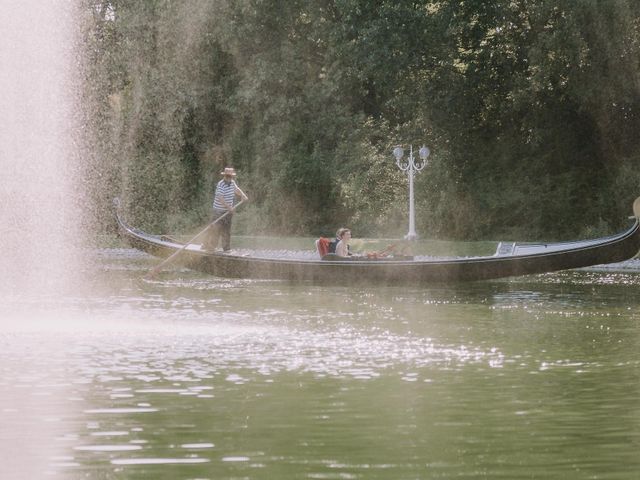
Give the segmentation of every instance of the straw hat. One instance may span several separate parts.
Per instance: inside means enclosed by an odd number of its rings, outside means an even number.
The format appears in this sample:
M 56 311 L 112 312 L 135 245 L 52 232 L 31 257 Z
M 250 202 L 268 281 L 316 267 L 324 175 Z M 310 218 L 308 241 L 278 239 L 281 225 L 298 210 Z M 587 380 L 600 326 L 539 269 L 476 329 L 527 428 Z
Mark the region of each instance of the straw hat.
M 236 175 L 235 169 L 232 167 L 227 167 L 223 170 L 225 171 L 220 172 L 220 175 L 227 176 L 235 177 Z

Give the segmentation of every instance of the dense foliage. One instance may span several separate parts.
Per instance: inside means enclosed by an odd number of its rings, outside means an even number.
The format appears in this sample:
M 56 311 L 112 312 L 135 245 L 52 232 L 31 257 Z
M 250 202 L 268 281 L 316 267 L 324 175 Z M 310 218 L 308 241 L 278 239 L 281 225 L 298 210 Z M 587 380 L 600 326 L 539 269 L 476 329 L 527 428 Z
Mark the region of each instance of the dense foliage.
M 425 236 L 465 239 L 511 237 L 566 237 L 618 228 L 639 190 L 638 156 L 640 117 L 640 3 L 633 0 L 602 1 L 594 0 L 313 0 L 184 0 L 86 0 L 86 105 L 90 106 L 95 145 L 88 182 L 94 182 L 96 212 L 108 211 L 108 196 L 120 192 L 134 221 L 149 228 L 181 231 L 201 225 L 207 218 L 213 186 L 222 167 L 232 164 L 239 172 L 239 183 L 253 200 L 237 219 L 237 227 L 246 233 L 328 234 L 342 224 L 351 226 L 358 235 L 401 235 L 407 231 L 407 179 L 396 167 L 390 150 L 397 144 L 431 147 L 430 164 L 416 178 L 417 231 Z

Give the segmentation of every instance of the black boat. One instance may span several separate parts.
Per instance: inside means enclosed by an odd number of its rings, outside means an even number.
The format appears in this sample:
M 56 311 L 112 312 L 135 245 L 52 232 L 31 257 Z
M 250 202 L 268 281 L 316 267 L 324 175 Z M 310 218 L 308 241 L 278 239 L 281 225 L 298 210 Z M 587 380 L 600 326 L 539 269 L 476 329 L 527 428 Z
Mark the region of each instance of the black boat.
M 338 258 L 327 256 L 322 259 L 317 252 L 311 250 L 297 253 L 264 250 L 240 251 L 233 253 L 212 252 L 203 250 L 199 244 L 186 244 L 167 236 L 149 234 L 127 224 L 116 211 L 120 233 L 133 247 L 160 258 L 172 257 L 173 264 L 220 277 L 258 279 L 272 279 L 323 284 L 345 284 L 414 285 L 483 280 L 542 273 L 619 262 L 635 257 L 640 248 L 640 197 L 634 204 L 633 224 L 626 230 L 618 234 L 595 239 L 552 243 L 500 243 L 495 254 L 488 256 L 447 258 L 390 256 L 383 258 L 354 257 Z

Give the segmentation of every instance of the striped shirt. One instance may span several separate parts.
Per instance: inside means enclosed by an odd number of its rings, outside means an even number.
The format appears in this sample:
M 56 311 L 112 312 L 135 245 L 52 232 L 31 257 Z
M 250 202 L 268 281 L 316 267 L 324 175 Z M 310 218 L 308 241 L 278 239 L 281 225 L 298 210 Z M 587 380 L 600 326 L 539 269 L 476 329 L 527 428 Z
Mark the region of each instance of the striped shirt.
M 214 198 L 213 207 L 216 210 L 221 210 L 226 211 L 227 207 L 222 202 L 219 197 L 222 196 L 227 204 L 232 207 L 234 204 L 235 197 L 236 185 L 235 181 L 227 182 L 224 180 L 220 180 L 217 185 Z

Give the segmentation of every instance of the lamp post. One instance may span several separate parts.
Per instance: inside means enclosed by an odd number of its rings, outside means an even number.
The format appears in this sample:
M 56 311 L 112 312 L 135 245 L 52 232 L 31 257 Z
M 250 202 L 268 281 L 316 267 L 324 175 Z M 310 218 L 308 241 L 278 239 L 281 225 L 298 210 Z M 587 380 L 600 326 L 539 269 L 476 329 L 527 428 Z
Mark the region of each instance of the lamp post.
M 414 194 L 413 183 L 414 175 L 422 170 L 427 164 L 427 159 L 430 153 L 429 148 L 423 145 L 419 150 L 419 154 L 420 160 L 415 160 L 413 152 L 413 147 L 410 145 L 409 157 L 403 161 L 404 149 L 400 146 L 396 146 L 393 151 L 397 166 L 403 172 L 407 172 L 409 183 L 409 230 L 407 234 L 404 238 L 408 240 L 414 240 L 418 237 L 415 228 L 415 217 Z

